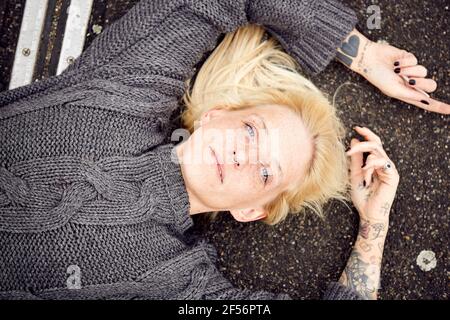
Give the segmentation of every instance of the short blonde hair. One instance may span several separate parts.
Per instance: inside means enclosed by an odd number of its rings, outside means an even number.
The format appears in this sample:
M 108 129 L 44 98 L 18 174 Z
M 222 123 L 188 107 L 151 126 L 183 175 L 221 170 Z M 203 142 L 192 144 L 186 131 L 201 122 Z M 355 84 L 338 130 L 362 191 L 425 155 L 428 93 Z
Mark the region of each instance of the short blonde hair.
M 227 34 L 201 67 L 193 84 L 191 78 L 186 81 L 187 90 L 183 97 L 183 101 L 186 107 L 182 115 L 182 123 L 192 134 L 195 122 L 206 111 L 217 106 L 232 110 L 260 105 L 273 104 L 286 106 L 299 115 L 313 141 L 313 154 L 304 177 L 293 184 L 264 207 L 269 213 L 262 221 L 272 226 L 285 219 L 288 213 L 298 213 L 307 207 L 323 218 L 323 206 L 329 199 L 348 200 L 348 168 L 343 141 L 345 130 L 333 107 L 328 100 L 310 81 L 300 74 L 300 67 L 294 59 L 284 51 L 275 38 L 268 36 L 263 27 L 252 24 L 241 27 L 231 33 Z M 218 212 L 214 212 L 209 215 L 214 218 Z

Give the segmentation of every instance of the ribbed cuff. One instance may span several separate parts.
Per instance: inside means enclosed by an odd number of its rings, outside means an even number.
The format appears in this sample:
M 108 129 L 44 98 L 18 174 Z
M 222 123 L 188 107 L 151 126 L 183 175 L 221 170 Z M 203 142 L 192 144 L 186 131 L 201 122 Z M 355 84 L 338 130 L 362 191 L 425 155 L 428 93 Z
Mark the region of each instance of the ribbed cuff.
M 355 291 L 345 286 L 338 282 L 331 282 L 328 286 L 323 296 L 323 300 L 366 300 Z

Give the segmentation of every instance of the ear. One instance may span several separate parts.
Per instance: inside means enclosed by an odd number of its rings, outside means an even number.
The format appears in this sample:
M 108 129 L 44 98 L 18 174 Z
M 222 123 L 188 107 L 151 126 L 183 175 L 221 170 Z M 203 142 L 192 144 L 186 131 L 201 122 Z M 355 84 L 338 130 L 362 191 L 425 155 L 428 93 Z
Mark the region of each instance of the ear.
M 213 118 L 220 116 L 227 111 L 227 110 L 220 106 L 216 106 L 203 113 L 200 118 L 200 126 L 201 126 L 207 123 Z
M 255 221 L 266 217 L 268 213 L 267 212 L 267 211 L 262 208 L 257 209 L 251 208 L 247 208 L 249 209 L 244 209 L 230 210 L 231 215 L 233 216 L 235 220 L 242 222 L 246 222 Z

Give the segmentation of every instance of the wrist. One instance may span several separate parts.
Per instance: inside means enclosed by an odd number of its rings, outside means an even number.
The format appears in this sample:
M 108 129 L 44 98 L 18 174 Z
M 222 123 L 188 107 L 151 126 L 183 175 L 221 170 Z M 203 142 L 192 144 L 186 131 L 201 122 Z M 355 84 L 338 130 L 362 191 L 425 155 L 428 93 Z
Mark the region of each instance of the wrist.
M 360 220 L 360 224 L 364 222 L 367 222 L 372 224 L 375 223 L 382 223 L 387 225 L 388 227 L 389 223 L 389 216 L 385 217 L 375 217 L 375 215 L 368 214 L 364 214 L 360 213 L 359 216 Z
M 350 69 L 355 72 L 364 76 L 364 75 L 368 70 L 368 56 L 374 48 L 374 43 L 371 41 L 358 31 L 355 28 L 347 37 L 342 44 L 337 50 L 337 60 L 346 65 Z
M 358 236 L 364 239 L 369 241 L 376 240 L 378 241 L 383 240 L 386 238 L 389 227 L 389 219 L 382 219 L 366 218 L 361 215 L 359 225 Z
M 367 37 L 362 36 L 363 38 L 361 42 L 361 49 L 358 53 L 358 55 L 354 60 L 354 61 L 351 66 L 351 70 L 365 77 L 368 74 L 370 70 L 370 60 L 373 52 L 375 48 L 375 43 L 366 38 Z

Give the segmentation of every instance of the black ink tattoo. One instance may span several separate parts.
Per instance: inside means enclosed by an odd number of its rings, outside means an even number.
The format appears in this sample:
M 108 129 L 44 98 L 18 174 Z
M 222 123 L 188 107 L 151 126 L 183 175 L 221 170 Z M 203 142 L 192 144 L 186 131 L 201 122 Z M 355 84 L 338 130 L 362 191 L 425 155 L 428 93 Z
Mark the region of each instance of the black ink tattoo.
M 358 55 L 358 51 L 360 43 L 360 40 L 358 36 L 354 35 L 353 35 L 349 37 L 348 42 L 343 42 L 341 49 L 345 54 L 354 58 Z
M 389 214 L 391 205 L 390 204 L 389 202 L 385 202 L 381 208 L 381 214 L 382 212 L 384 216 L 387 216 Z
M 350 58 L 346 56 L 340 52 L 338 51 L 336 54 L 336 58 L 346 65 L 348 67 L 350 67 L 352 63 L 353 60 Z
M 374 235 L 372 239 L 373 240 L 377 239 L 378 238 L 384 236 L 384 234 L 382 233 L 385 229 L 385 227 L 384 223 L 377 223 L 372 225 L 372 229 L 374 230 Z
M 359 36 L 353 35 L 351 36 L 350 36 L 347 42 L 343 42 L 343 43 L 339 49 L 343 52 L 338 51 L 336 56 L 338 60 L 339 60 L 347 66 L 350 67 L 353 61 L 354 60 L 350 57 L 357 58 L 360 42 Z
M 365 262 L 361 258 L 361 254 L 354 250 L 351 254 L 342 276 L 340 280 L 343 284 L 356 291 L 366 299 L 373 299 L 376 293 L 377 288 L 374 281 L 373 277 L 374 275 L 368 274 L 370 271 L 370 264 Z
M 374 240 L 384 236 L 385 227 L 385 223 L 379 223 L 371 224 L 366 220 L 361 219 L 360 226 L 359 225 L 358 235 L 367 240 Z

